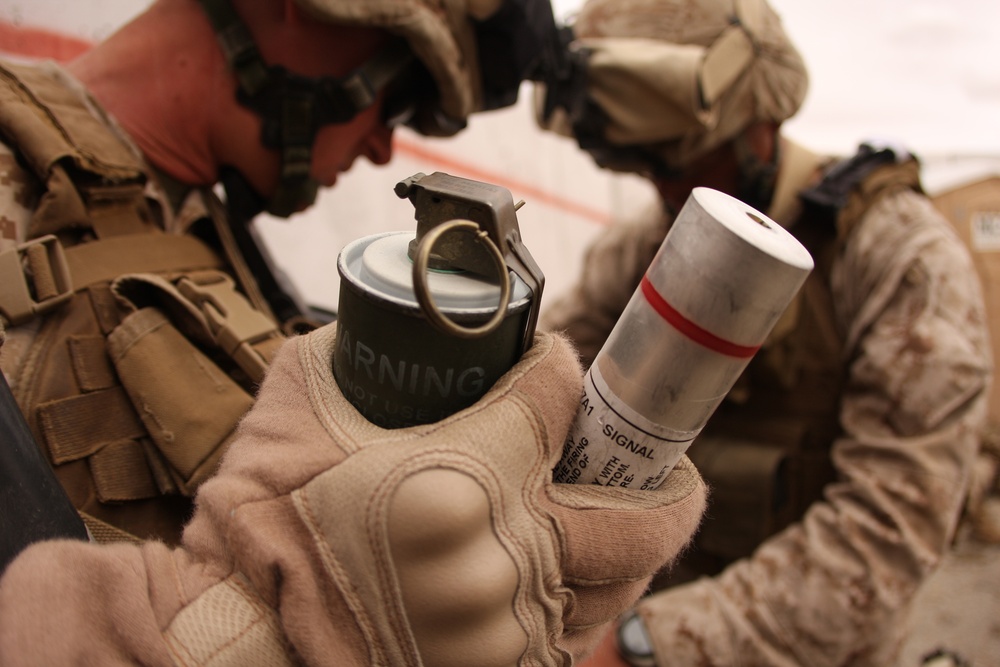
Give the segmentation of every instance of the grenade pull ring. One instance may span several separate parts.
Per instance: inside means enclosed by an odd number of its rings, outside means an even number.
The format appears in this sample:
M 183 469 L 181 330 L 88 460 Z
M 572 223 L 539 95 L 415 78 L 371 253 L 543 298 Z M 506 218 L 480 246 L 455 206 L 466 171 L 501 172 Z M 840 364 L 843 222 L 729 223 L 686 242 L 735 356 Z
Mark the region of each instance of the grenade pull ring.
M 501 187 L 436 172 L 429 175 L 418 173 L 397 183 L 395 191 L 398 197 L 409 199 L 414 206 L 418 232 L 408 248 L 409 257 L 416 263 L 418 254 L 417 248 L 429 234 L 436 240 L 444 230 L 434 234 L 435 228 L 445 226 L 447 230 L 459 228 L 449 223 L 460 221 L 466 224 L 461 227 L 473 234 L 453 234 L 441 242 L 424 244 L 422 269 L 415 269 L 414 279 L 418 300 L 426 296 L 426 268 L 462 270 L 493 280 L 497 271 L 503 294 L 495 319 L 503 319 L 510 289 L 508 269 L 527 286 L 532 295 L 527 322 L 521 333 L 521 354 L 529 350 L 534 340 L 545 277 L 521 239 L 516 213 L 522 203 L 515 204 L 509 191 Z M 451 321 L 441 330 L 447 333 L 460 329 L 469 332 L 483 330 L 473 336 L 485 335 L 492 321 L 483 327 L 470 329 L 455 326 Z M 436 307 L 428 308 L 418 301 L 436 327 L 441 328 L 443 317 Z
M 511 291 L 510 280 L 505 259 L 486 231 L 482 230 L 478 224 L 469 220 L 456 219 L 437 225 L 425 233 L 417 245 L 413 260 L 413 280 L 415 296 L 422 310 L 432 324 L 442 332 L 456 337 L 469 339 L 482 337 L 494 331 L 505 319 Z M 493 261 L 499 278 L 500 296 L 497 309 L 489 321 L 477 327 L 465 327 L 448 318 L 437 306 L 430 291 L 427 279 L 433 249 L 442 235 L 450 231 L 470 233 L 476 242 L 485 248 Z

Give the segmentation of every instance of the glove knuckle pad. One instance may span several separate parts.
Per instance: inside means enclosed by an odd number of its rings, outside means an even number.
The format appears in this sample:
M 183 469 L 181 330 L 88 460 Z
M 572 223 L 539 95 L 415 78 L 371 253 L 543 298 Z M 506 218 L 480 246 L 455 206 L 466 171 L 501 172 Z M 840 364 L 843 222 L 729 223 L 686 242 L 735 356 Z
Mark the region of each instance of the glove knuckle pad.
M 513 664 L 526 647 L 527 639 L 513 612 L 513 601 L 518 587 L 518 573 L 514 562 L 492 529 L 491 503 L 487 491 L 471 476 L 457 470 L 433 468 L 411 475 L 399 485 L 390 504 L 387 519 L 387 534 L 396 574 L 412 631 L 423 659 L 433 664 L 454 662 L 456 655 L 488 654 L 499 664 Z

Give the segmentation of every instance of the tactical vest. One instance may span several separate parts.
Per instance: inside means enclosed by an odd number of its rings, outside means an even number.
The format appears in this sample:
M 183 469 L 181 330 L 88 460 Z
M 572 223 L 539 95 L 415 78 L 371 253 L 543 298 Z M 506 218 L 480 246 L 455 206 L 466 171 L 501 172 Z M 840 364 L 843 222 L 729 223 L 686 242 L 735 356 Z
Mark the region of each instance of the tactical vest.
M 94 116 L 79 97 L 50 74 L 32 67 L 0 66 L 0 134 L 45 189 L 32 216 L 28 243 L 0 255 L 0 312 L 8 324 L 39 327 L 14 381 L 16 398 L 60 482 L 97 540 L 158 539 L 175 544 L 192 510 L 192 497 L 199 484 L 212 474 L 239 419 L 251 405 L 254 388 L 283 339 L 270 318 L 252 306 L 236 288 L 228 244 L 221 240 L 228 259 L 194 235 L 166 234 L 144 192 L 149 177 L 142 162 L 107 124 Z M 219 201 L 206 197 L 205 203 L 220 236 L 226 229 Z
M 840 400 L 847 372 L 843 356 L 843 338 L 836 323 L 830 277 L 835 251 L 878 198 L 903 188 L 920 190 L 917 164 L 913 161 L 898 164 L 882 159 L 872 161 L 865 152 L 828 169 L 822 183 L 801 195 L 806 205 L 803 214 L 790 230 L 813 256 L 816 266 L 777 327 L 687 452 L 711 488 L 710 506 L 692 548 L 671 571 L 654 582 L 655 589 L 676 585 L 704 575 L 715 575 L 731 562 L 750 555 L 766 539 L 803 516 L 807 508 L 822 497 L 823 488 L 835 479 L 830 447 L 842 433 L 839 423 Z

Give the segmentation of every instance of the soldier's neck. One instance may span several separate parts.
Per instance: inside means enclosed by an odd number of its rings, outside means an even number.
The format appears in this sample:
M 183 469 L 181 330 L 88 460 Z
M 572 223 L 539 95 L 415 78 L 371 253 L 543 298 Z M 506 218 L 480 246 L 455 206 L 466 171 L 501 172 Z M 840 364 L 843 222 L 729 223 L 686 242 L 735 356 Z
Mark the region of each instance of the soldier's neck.
M 151 164 L 181 182 L 193 186 L 207 186 L 215 182 L 218 167 L 212 153 L 210 130 L 218 96 L 233 94 L 217 90 L 229 79 L 212 32 L 202 33 L 193 17 L 183 15 L 186 3 L 173 3 L 163 9 L 157 4 L 66 67 L 129 135 Z

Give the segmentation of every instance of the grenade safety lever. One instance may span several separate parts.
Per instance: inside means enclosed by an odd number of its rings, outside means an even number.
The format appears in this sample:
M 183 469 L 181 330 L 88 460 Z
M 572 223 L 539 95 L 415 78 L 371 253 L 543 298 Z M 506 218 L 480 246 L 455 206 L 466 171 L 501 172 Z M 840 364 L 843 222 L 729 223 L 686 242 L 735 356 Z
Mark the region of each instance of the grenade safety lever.
M 497 327 L 502 320 L 510 298 L 510 286 L 506 270 L 513 271 L 532 291 L 532 301 L 521 347 L 522 354 L 531 347 L 538 319 L 544 276 L 521 239 L 516 213 L 524 201 L 514 204 L 510 191 L 502 187 L 436 172 L 430 175 L 418 173 L 397 183 L 395 192 L 399 198 L 408 198 L 414 206 L 417 232 L 407 251 L 414 264 L 414 284 L 417 298 L 431 323 L 444 333 L 469 338 L 485 335 Z M 438 311 L 427 289 L 425 276 L 428 268 L 436 270 L 462 270 L 500 282 L 501 298 L 496 316 L 481 327 L 467 328 L 457 325 Z

